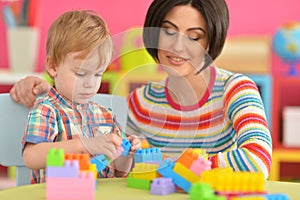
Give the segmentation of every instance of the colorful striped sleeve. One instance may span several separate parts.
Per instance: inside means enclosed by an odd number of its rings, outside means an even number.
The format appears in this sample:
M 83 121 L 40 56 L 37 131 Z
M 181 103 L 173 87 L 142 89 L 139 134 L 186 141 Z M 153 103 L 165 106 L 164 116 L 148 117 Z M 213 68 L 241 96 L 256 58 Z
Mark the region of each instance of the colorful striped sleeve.
M 225 108 L 227 112 L 229 120 L 233 122 L 233 126 L 236 132 L 237 140 L 237 148 L 230 151 L 217 154 L 211 158 L 214 167 L 231 167 L 236 171 L 258 171 L 263 173 L 266 179 L 269 175 L 271 166 L 272 148 L 272 142 L 264 110 L 264 106 L 257 87 L 253 81 L 244 75 L 238 74 L 234 74 L 227 82 L 225 89 Z

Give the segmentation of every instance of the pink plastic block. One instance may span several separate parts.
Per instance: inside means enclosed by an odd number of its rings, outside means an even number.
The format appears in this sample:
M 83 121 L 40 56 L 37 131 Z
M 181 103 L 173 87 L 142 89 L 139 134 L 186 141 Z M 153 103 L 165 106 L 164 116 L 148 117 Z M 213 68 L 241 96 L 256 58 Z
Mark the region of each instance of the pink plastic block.
M 79 169 L 79 161 L 77 160 L 69 161 L 71 160 L 65 160 L 65 163 L 63 167 L 53 166 L 47 166 L 46 169 L 46 177 L 74 177 L 74 178 L 78 177 Z
M 95 198 L 95 180 L 93 172 L 80 172 L 78 178 L 70 178 L 52 177 L 48 177 L 46 181 L 46 196 L 47 200 L 57 199 L 72 200 L 76 199 L 94 200 Z
M 201 176 L 201 173 L 204 171 L 210 170 L 211 168 L 211 163 L 212 165 L 211 161 L 205 160 L 202 158 L 200 158 L 198 159 L 192 163 L 191 167 L 190 168 L 191 172 L 192 171 L 199 176 Z
M 170 178 L 160 177 L 162 178 L 158 178 L 154 179 L 151 185 L 151 191 L 150 189 L 151 194 L 164 195 L 165 195 L 177 192 L 176 191 L 176 188 L 174 183 L 172 182 L 172 178 Z

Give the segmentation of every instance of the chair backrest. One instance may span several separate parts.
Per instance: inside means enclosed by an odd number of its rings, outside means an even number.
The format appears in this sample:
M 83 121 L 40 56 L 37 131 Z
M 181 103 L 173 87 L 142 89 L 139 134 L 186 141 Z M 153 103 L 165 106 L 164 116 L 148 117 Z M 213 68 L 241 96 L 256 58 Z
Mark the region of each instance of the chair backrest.
M 0 94 L 0 164 L 4 166 L 16 166 L 16 186 L 30 184 L 30 170 L 26 168 L 23 161 L 21 152 L 22 150 L 21 139 L 22 139 L 27 120 L 29 110 L 23 106 L 18 104 L 13 101 L 8 93 Z M 126 99 L 120 96 L 113 95 L 107 94 L 97 94 L 92 100 L 108 108 L 111 108 L 118 121 L 123 129 L 125 129 L 127 120 L 128 105 Z
M 107 108 L 111 108 L 113 113 L 116 117 L 117 120 L 121 126 L 122 129 L 125 130 L 127 121 L 128 105 L 127 100 L 123 97 L 117 95 L 105 94 L 96 94 L 92 99 L 92 101 L 96 102 L 102 105 Z
M 23 136 L 24 130 L 26 123 L 29 110 L 24 106 L 18 104 L 14 102 L 11 98 L 9 94 L 0 94 L 0 155 L 0 164 L 4 166 L 16 166 L 16 184 L 17 186 L 21 185 L 30 184 L 30 169 L 26 168 L 23 161 L 21 152 L 22 150 L 21 140 Z

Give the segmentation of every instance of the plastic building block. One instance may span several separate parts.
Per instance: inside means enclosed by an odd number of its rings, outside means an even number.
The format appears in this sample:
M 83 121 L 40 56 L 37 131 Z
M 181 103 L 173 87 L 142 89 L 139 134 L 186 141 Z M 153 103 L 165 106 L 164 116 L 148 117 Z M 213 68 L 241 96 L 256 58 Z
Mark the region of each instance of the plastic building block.
M 161 162 L 162 160 L 162 156 L 161 149 L 157 148 L 149 148 L 145 149 L 141 149 L 137 150 L 134 156 L 134 159 L 135 163 L 144 162 Z
M 109 163 L 109 162 L 103 154 L 101 154 L 97 156 L 93 158 L 92 158 L 90 162 L 93 164 L 95 164 L 98 172 L 101 172 Z
M 191 149 L 193 150 L 193 154 L 197 154 L 199 158 L 207 159 L 208 157 L 207 153 L 206 155 L 206 150 L 204 149 L 196 148 Z
M 264 189 L 265 183 L 264 177 L 262 173 L 250 172 L 235 172 L 227 170 L 208 170 L 210 171 L 206 171 L 202 172 L 201 177 L 201 182 L 207 183 L 211 185 L 216 192 L 224 194 L 249 194 L 253 193 L 256 194 L 260 194 L 265 193 Z
M 287 195 L 283 194 L 266 194 L 264 195 L 245 195 L 241 196 L 231 197 L 230 200 L 289 200 L 289 197 Z
M 197 152 L 196 150 L 194 153 L 193 149 L 186 149 L 179 157 L 177 161 L 178 162 L 182 164 L 188 168 L 190 168 L 193 162 L 197 160 L 199 157 L 198 153 Z
M 267 194 L 263 196 L 268 200 L 289 200 L 289 197 L 285 194 Z
M 150 189 L 151 194 L 164 195 L 165 195 L 177 192 L 176 191 L 176 188 L 174 183 L 173 183 L 171 178 L 170 178 L 160 177 L 162 178 L 158 178 L 154 179 L 151 185 L 151 191 Z
M 156 162 L 161 162 L 162 160 L 162 153 L 160 148 L 150 148 L 150 152 L 152 153 L 152 160 Z
M 49 150 L 47 156 L 46 165 L 49 166 L 64 166 L 64 150 L 62 149 L 56 149 L 52 148 L 50 149 Z
M 136 163 L 134 167 L 131 172 L 133 177 L 139 179 L 148 180 L 152 180 L 156 178 L 161 177 L 161 175 L 157 172 L 158 166 L 158 164 L 142 163 Z
M 121 147 L 122 145 L 123 150 L 124 150 L 122 154 L 124 156 L 128 156 L 128 155 L 130 151 L 131 146 L 132 146 L 130 142 L 128 140 L 124 139 L 122 141 Z
M 130 172 L 127 178 L 127 187 L 141 189 L 146 190 L 150 190 L 151 181 L 149 180 L 137 179 L 132 176 L 132 172 L 131 174 Z
M 65 154 L 65 160 L 78 160 L 79 162 L 80 171 L 81 170 L 88 170 L 89 168 L 90 162 L 90 158 L 89 154 Z
M 98 173 L 97 169 L 96 164 L 90 164 L 88 172 L 89 171 L 90 171 L 94 173 L 94 178 L 96 179 L 98 175 Z
M 70 161 L 71 160 L 66 160 L 64 166 L 60 167 L 61 166 L 47 166 L 46 169 L 46 177 L 60 177 L 64 178 L 69 177 L 74 177 L 74 178 L 78 177 L 79 169 L 79 162 L 78 160 L 74 160 Z
M 203 158 L 199 158 L 199 159 L 193 162 L 190 168 L 191 172 L 192 171 L 199 176 L 200 176 L 203 171 L 206 171 L 211 169 L 211 166 L 212 162 L 208 160 L 206 160 Z
M 203 200 L 207 199 L 211 200 L 226 200 L 226 198 L 221 196 L 216 196 L 214 191 L 212 187 L 208 184 L 200 183 L 193 183 L 189 192 L 189 199 L 192 200 Z
M 49 200 L 66 199 L 78 200 L 82 199 L 89 200 L 94 200 L 95 198 L 95 180 L 93 172 L 80 172 L 77 178 L 52 177 L 47 177 L 46 186 L 46 199 Z
M 188 192 L 191 186 L 191 183 L 182 177 L 178 174 L 173 171 L 173 168 L 175 164 L 171 159 L 165 159 L 161 164 L 158 169 L 158 173 L 159 173 L 163 176 L 167 178 L 172 178 L 174 184 L 182 189 L 186 192 Z
M 175 172 L 184 178 L 188 181 L 192 183 L 193 183 L 200 180 L 200 177 L 188 168 L 182 164 L 178 162 L 176 162 L 174 166 L 173 171 Z

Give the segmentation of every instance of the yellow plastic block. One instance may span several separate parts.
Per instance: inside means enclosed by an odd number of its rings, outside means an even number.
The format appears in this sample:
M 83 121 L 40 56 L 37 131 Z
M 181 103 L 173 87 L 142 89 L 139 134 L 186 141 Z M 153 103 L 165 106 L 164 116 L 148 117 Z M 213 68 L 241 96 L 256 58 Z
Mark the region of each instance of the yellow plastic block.
M 132 171 L 132 177 L 137 179 L 148 180 L 152 180 L 156 178 L 161 177 L 161 176 L 157 171 L 158 168 L 158 164 L 140 163 L 136 163 L 135 166 Z
M 264 177 L 262 173 L 250 172 L 233 172 L 232 169 L 230 171 L 227 167 L 227 173 L 225 168 L 225 170 L 211 170 L 203 172 L 200 181 L 204 183 L 210 184 L 216 191 L 220 192 L 241 193 L 239 192 L 253 193 L 257 193 L 264 192 L 265 190 L 265 182 Z
M 205 149 L 204 149 L 197 148 L 193 149 L 193 154 L 199 155 L 197 156 L 205 159 L 207 159 L 208 158 L 208 154 L 207 156 L 206 151 Z
M 180 176 L 184 178 L 190 182 L 192 183 L 196 182 L 200 180 L 200 177 L 188 168 L 180 163 L 178 162 L 176 162 L 175 167 L 174 165 L 173 171 L 180 175 Z

